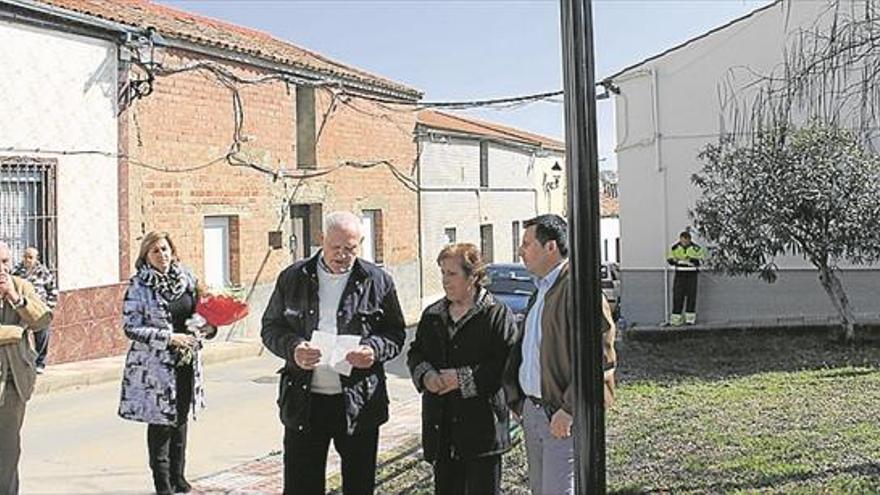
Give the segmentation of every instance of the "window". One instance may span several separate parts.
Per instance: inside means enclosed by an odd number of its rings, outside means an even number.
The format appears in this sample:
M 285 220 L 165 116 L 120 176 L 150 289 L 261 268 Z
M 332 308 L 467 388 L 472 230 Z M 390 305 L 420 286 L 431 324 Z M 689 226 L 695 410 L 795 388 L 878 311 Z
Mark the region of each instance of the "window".
M 609 257 L 608 249 L 609 249 L 608 239 L 604 239 L 603 242 L 603 260 L 607 262 Z
M 480 141 L 480 187 L 489 187 L 489 168 L 488 164 L 489 156 L 489 143 L 485 141 Z
M 603 182 L 602 187 L 604 195 L 609 198 L 618 198 L 619 195 L 618 190 L 618 184 L 615 182 Z
M 490 263 L 494 262 L 493 249 L 494 242 L 493 237 L 493 227 L 490 223 L 486 225 L 480 225 L 481 251 L 484 262 Z
M 444 234 L 447 244 L 452 244 L 456 243 L 457 234 L 455 226 L 450 228 L 444 228 Z
M 294 261 L 309 257 L 316 253 L 320 246 L 323 214 L 322 213 L 322 205 L 318 203 L 316 204 L 293 204 L 290 211 L 292 232 L 289 241 L 289 247 L 292 259 Z
M 383 243 L 382 214 L 381 210 L 363 210 L 362 214 L 363 238 L 363 242 L 361 252 L 361 257 L 366 260 L 379 264 L 383 264 Z
M 204 283 L 210 288 L 221 288 L 231 284 L 230 265 L 230 224 L 229 217 L 223 216 L 204 217 L 203 228 Z
M 520 259 L 519 250 L 521 239 L 521 227 L 520 221 L 513 221 L 512 224 L 512 261 L 517 263 Z
M 620 243 L 620 238 L 618 237 L 616 238 L 615 239 L 615 261 L 619 264 L 621 260 Z
M 313 169 L 317 167 L 316 144 L 315 92 L 313 87 L 296 86 L 296 158 L 297 168 Z
M 51 159 L 20 157 L 0 157 L 0 238 L 8 243 L 16 258 L 29 246 L 36 247 L 40 252 L 41 259 L 49 268 L 57 278 L 57 228 L 56 205 L 56 174 L 57 160 Z

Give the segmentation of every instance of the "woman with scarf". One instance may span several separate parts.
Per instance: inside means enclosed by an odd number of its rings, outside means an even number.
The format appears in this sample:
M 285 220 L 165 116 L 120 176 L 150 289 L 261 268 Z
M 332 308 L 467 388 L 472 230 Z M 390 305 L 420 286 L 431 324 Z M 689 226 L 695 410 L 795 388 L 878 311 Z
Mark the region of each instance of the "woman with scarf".
M 168 233 L 153 231 L 144 236 L 135 265 L 137 272 L 131 279 L 123 304 L 123 323 L 125 335 L 133 341 L 127 355 L 124 369 L 119 414 L 124 419 L 148 423 L 147 434 L 149 460 L 156 492 L 160 495 L 191 492 L 191 487 L 184 475 L 188 416 L 191 410 L 195 419 L 195 409 L 205 407 L 200 352 L 202 338 L 212 338 L 216 333 L 216 328 L 208 325 L 195 311 L 197 300 L 203 290 L 191 271 L 179 263 L 174 244 Z
M 407 362 L 414 384 L 422 394 L 422 438 L 424 458 L 434 466 L 434 492 L 438 495 L 483 495 L 500 494 L 501 470 L 501 455 L 510 448 L 509 415 L 501 385 L 502 371 L 518 334 L 515 319 L 509 308 L 492 296 L 481 284 L 487 269 L 475 245 L 466 243 L 448 245 L 441 251 L 437 259 L 446 296 L 425 309 L 417 328 L 415 339 L 410 348 Z

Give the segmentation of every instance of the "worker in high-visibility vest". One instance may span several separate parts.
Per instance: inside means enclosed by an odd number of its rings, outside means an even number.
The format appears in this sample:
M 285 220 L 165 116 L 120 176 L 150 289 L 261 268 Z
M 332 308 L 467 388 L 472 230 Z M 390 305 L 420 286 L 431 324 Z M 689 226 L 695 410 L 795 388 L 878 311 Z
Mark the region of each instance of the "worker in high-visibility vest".
M 672 245 L 667 255 L 667 262 L 674 267 L 675 273 L 673 287 L 673 308 L 669 323 L 674 326 L 680 326 L 684 324 L 692 325 L 696 323 L 696 306 L 698 273 L 699 267 L 704 257 L 704 251 L 702 247 L 692 242 L 692 237 L 689 231 L 682 231 L 679 236 L 679 241 Z

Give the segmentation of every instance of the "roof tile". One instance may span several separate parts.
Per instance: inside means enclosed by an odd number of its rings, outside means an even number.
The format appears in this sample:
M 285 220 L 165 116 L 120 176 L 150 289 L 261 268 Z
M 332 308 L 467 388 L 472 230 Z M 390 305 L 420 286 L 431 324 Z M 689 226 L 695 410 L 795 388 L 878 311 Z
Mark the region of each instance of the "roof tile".
M 513 141 L 545 148 L 556 151 L 565 151 L 565 143 L 548 137 L 514 128 L 472 118 L 459 116 L 433 110 L 424 110 L 418 113 L 418 123 L 426 127 L 489 137 L 509 141 Z
M 334 61 L 321 55 L 276 38 L 264 32 L 175 9 L 146 0 L 37 0 L 41 3 L 135 27 L 154 27 L 162 35 L 184 39 L 195 43 L 247 54 L 273 62 L 313 71 L 331 76 L 345 78 L 384 89 L 406 94 L 414 98 L 422 97 L 418 90 L 404 85 Z

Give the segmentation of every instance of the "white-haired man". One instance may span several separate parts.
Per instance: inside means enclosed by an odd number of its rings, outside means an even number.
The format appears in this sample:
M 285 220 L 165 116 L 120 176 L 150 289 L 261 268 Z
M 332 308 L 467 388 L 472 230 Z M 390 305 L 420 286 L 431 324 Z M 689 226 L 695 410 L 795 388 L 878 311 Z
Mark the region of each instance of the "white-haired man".
M 361 219 L 349 212 L 334 212 L 326 217 L 321 251 L 312 257 L 295 263 L 281 273 L 262 319 L 262 340 L 270 351 L 287 361 L 282 370 L 278 404 L 284 428 L 284 494 L 325 495 L 326 464 L 330 440 L 340 455 L 344 495 L 372 494 L 374 490 L 379 426 L 388 420 L 388 401 L 383 364 L 400 354 L 405 338 L 404 320 L 393 281 L 381 268 L 357 257 L 362 238 Z M 347 335 L 359 338 L 358 346 L 344 357 L 353 369 L 348 375 L 339 373 L 335 368 L 319 364 L 322 356 L 316 342 Z
M 28 331 L 45 329 L 51 319 L 51 312 L 36 294 L 32 285 L 27 281 L 12 275 L 12 252 L 6 243 L 0 241 L 0 493 L 16 495 L 19 489 L 18 466 L 21 449 L 20 432 L 25 412 L 25 406 L 32 393 L 36 376 L 32 355 Z

